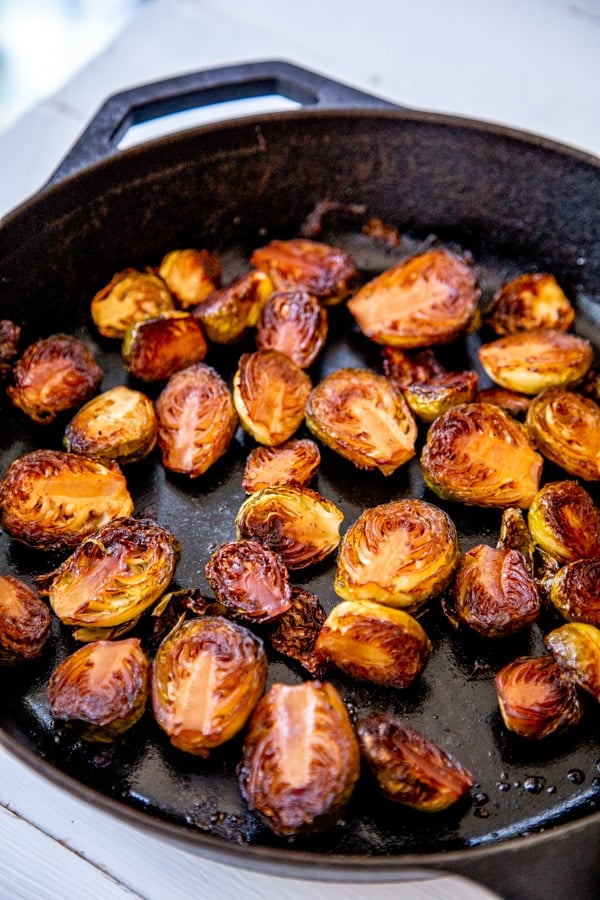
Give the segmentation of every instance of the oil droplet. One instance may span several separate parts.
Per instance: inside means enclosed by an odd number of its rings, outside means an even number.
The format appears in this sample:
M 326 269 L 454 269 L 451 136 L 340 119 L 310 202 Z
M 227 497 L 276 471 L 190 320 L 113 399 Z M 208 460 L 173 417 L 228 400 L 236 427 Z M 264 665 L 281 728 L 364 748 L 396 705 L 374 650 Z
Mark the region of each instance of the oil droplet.
M 474 810 L 474 815 L 479 818 L 487 818 L 489 815 L 489 811 L 486 809 L 479 807 Z
M 600 787 L 600 777 L 594 777 L 591 782 L 593 787 Z
M 585 780 L 585 775 L 583 771 L 579 769 L 576 768 L 568 770 L 567 777 L 569 781 L 576 785 L 582 784 Z
M 554 786 L 550 786 L 546 789 L 546 793 L 549 794 L 554 794 L 556 791 L 556 787 Z
M 510 790 L 511 786 L 508 782 L 504 781 L 499 781 L 501 782 L 497 782 L 497 786 L 498 790 L 502 793 L 504 793 Z
M 521 787 L 521 782 L 517 780 L 513 782 L 513 787 L 517 788 Z
M 524 779 L 523 786 L 526 791 L 534 794 L 538 794 L 544 789 L 545 785 L 545 779 L 541 776 L 529 776 Z
M 487 794 L 483 792 L 478 792 L 473 795 L 473 801 L 476 806 L 482 806 L 489 802 L 489 798 Z

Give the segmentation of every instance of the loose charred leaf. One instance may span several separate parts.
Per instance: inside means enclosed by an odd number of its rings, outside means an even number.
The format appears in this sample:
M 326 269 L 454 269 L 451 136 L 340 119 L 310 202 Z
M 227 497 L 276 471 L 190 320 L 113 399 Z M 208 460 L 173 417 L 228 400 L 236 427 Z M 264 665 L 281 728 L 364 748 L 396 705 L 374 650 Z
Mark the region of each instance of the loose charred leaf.
M 547 328 L 568 331 L 574 320 L 575 314 L 574 309 L 553 275 L 546 273 L 525 273 L 503 285 L 495 294 L 490 308 L 486 313 L 486 320 L 498 335 L 508 335 L 516 332 Z
M 12 665 L 37 658 L 41 653 L 50 637 L 51 623 L 51 615 L 49 609 L 33 589 L 16 577 L 9 575 L 0 575 L 0 665 Z
M 538 546 L 556 560 L 563 562 L 569 562 L 580 559 L 600 556 L 600 510 L 586 489 L 575 481 L 566 480 L 547 483 L 536 493 L 528 512 L 528 526 L 533 539 Z
M 522 510 L 514 507 L 510 507 L 503 510 L 497 548 L 503 550 L 515 550 L 520 552 L 525 560 L 528 574 L 534 575 L 534 557 L 535 545 Z
M 193 313 L 201 323 L 209 341 L 218 344 L 230 344 L 240 341 L 249 329 L 257 324 L 262 307 L 274 288 L 271 279 L 262 272 L 252 271 L 236 279 L 228 286 L 211 294 L 193 309 Z
M 315 643 L 326 617 L 325 611 L 316 595 L 309 591 L 292 585 L 291 592 L 291 608 L 281 615 L 268 629 L 267 635 L 270 645 L 279 653 L 298 663 L 314 677 L 319 678 L 323 676 L 325 667 L 315 654 Z
M 358 283 L 358 271 L 354 260 L 351 255 L 341 249 L 316 241 L 305 239 L 293 239 L 289 240 L 274 240 L 253 252 L 250 261 L 253 266 L 267 274 L 278 291 L 301 289 L 317 297 L 326 306 L 338 304 L 351 292 Z
M 123 338 L 130 327 L 137 322 L 147 318 L 151 318 L 174 308 L 174 301 L 171 293 L 162 278 L 150 272 L 140 272 L 132 267 L 115 274 L 109 283 L 94 295 L 91 302 L 91 314 L 96 327 L 101 335 L 108 338 Z
M 81 408 L 66 427 L 64 439 L 65 450 L 101 460 L 114 460 L 122 465 L 135 462 L 147 456 L 155 448 L 157 437 L 157 425 L 153 402 L 144 393 L 119 385 L 95 397 Z
M 589 559 L 581 559 L 568 563 L 560 568 L 551 580 L 550 591 L 550 599 L 553 605 L 568 622 L 578 622 L 600 627 L 600 556 Z
M 525 422 L 534 442 L 542 454 L 550 461 L 560 466 L 571 475 L 590 481 L 600 480 L 600 406 L 593 400 L 577 393 L 560 388 L 549 388 L 533 399 L 528 409 Z
M 181 309 L 186 310 L 201 302 L 221 285 L 221 265 L 219 260 L 216 256 L 205 249 L 186 248 L 170 251 L 164 256 L 158 269 L 158 274 L 166 284 Z
M 149 641 L 152 652 L 155 653 L 161 643 L 171 631 L 181 624 L 184 620 L 204 616 L 223 616 L 227 610 L 213 598 L 206 597 L 197 589 L 183 589 L 164 594 L 157 604 L 151 609 L 152 631 Z
M 260 446 L 253 449 L 248 455 L 244 470 L 242 484 L 245 491 L 249 494 L 267 487 L 285 486 L 291 484 L 308 485 L 318 470 L 321 458 L 318 445 L 310 439 L 297 439 L 288 441 L 275 447 Z
M 600 629 L 593 625 L 579 622 L 565 624 L 546 635 L 544 641 L 552 656 L 570 680 L 600 701 Z
M 147 382 L 165 381 L 176 372 L 203 360 L 206 355 L 208 347 L 200 322 L 193 314 L 180 311 L 170 311 L 134 324 L 126 332 L 122 346 L 122 358 L 125 369 L 140 380 Z
M 287 569 L 279 557 L 263 544 L 253 540 L 239 540 L 226 543 L 213 553 L 205 568 L 206 577 L 220 603 L 234 616 L 259 623 L 267 622 L 291 609 L 291 591 Z
M 310 367 L 324 346 L 328 330 L 328 320 L 326 308 L 320 304 L 316 297 L 303 290 L 292 290 L 272 293 L 263 306 L 257 328 L 257 347 L 262 350 L 272 349 L 282 352 L 303 369 Z
M 16 323 L 10 320 L 4 319 L 0 319 L 0 380 L 6 380 L 9 376 L 12 370 L 13 365 L 17 358 L 19 350 L 19 344 L 21 336 L 21 327 Z

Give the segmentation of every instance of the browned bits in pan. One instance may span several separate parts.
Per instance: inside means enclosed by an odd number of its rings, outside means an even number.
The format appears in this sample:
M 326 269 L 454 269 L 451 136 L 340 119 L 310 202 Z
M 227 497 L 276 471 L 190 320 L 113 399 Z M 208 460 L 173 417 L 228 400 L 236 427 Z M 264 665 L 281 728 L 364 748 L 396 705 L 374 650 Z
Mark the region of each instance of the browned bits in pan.
M 122 346 L 122 359 L 125 370 L 145 382 L 165 381 L 174 373 L 204 359 L 208 350 L 208 346 L 200 323 L 197 318 L 190 313 L 179 311 L 170 311 L 134 324 L 126 332 Z
M 569 474 L 587 481 L 596 481 L 600 479 L 600 406 L 593 400 L 571 391 L 560 388 L 549 388 L 534 398 L 528 408 L 525 423 L 536 446 L 547 459 L 562 467 Z
M 180 308 L 185 310 L 201 302 L 211 293 L 219 288 L 221 284 L 221 266 L 219 258 L 205 249 L 186 248 L 170 251 L 164 256 L 158 268 L 158 274 L 165 282 Z
M 51 625 L 51 616 L 48 607 L 31 587 L 13 575 L 0 575 L 0 665 L 11 665 L 38 658 L 50 637 Z
M 548 328 L 567 331 L 573 323 L 575 315 L 573 307 L 553 275 L 546 273 L 524 273 L 502 286 L 494 295 L 491 307 L 486 312 L 486 320 L 499 336 L 542 328 Z
M 327 309 L 320 304 L 317 298 L 302 289 L 272 293 L 263 307 L 257 328 L 257 344 L 259 349 L 271 349 L 278 350 L 290 358 L 303 369 L 310 367 L 317 357 L 324 345 L 328 329 Z
M 321 459 L 318 445 L 309 438 L 290 440 L 275 447 L 260 446 L 253 449 L 248 455 L 244 470 L 242 483 L 245 491 L 251 493 L 266 487 L 282 486 L 292 484 L 308 485 L 318 470 Z
M 600 629 L 591 624 L 581 623 L 567 623 L 549 633 L 545 637 L 545 644 L 556 661 L 572 681 L 600 702 Z
M 154 448 L 157 438 L 157 425 L 153 402 L 141 392 L 119 385 L 95 397 L 80 409 L 65 428 L 64 445 L 67 451 L 102 460 L 115 460 L 121 465 L 135 462 L 147 456 Z
M 528 526 L 535 544 L 555 559 L 564 563 L 580 559 L 600 556 L 600 510 L 587 490 L 575 481 L 566 480 L 547 483 L 536 493 L 528 512 Z
M 128 328 L 139 321 L 156 316 L 174 308 L 174 301 L 170 291 L 163 280 L 151 272 L 141 272 L 130 267 L 114 275 L 109 283 L 94 295 L 91 302 L 91 312 L 93 320 L 100 334 L 108 338 L 123 338 Z
M 273 240 L 268 244 L 254 251 L 250 259 L 252 265 L 268 274 L 276 289 L 282 291 L 302 289 L 315 296 L 326 306 L 335 305 L 343 300 L 358 285 L 358 271 L 352 256 L 343 250 L 323 243 L 305 239 L 293 239 L 289 240 Z
M 261 309 L 274 288 L 271 280 L 264 272 L 252 271 L 237 278 L 228 286 L 210 294 L 193 309 L 193 313 L 199 320 L 209 341 L 216 344 L 229 344 L 239 342 L 249 329 L 257 324 Z
M 206 577 L 220 603 L 234 616 L 259 623 L 270 621 L 289 610 L 291 605 L 291 591 L 287 569 L 278 556 L 261 543 L 249 540 L 227 542 L 212 554 L 205 568 Z

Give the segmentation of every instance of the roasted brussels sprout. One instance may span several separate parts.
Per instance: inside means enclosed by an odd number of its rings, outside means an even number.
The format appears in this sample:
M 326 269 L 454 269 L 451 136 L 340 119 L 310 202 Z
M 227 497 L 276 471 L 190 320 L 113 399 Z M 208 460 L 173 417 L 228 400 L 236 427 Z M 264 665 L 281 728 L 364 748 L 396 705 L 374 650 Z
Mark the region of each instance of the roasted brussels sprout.
M 48 596 L 53 610 L 62 622 L 68 625 L 107 628 L 131 621 L 152 605 L 164 592 L 172 580 L 181 549 L 177 540 L 168 530 L 151 520 L 125 517 L 113 521 L 83 541 L 69 558 L 63 561 L 54 571 L 36 578 L 35 583 L 41 594 Z
M 226 615 L 227 610 L 213 597 L 206 597 L 197 589 L 181 589 L 164 594 L 156 605 L 151 610 L 152 634 L 148 641 L 151 649 L 154 654 L 158 647 L 171 631 L 187 619 L 205 616 L 221 616 Z
M 279 653 L 298 663 L 314 677 L 318 678 L 323 675 L 325 667 L 317 658 L 314 649 L 316 640 L 326 617 L 325 611 L 316 595 L 309 591 L 293 585 L 291 591 L 291 607 L 271 624 L 267 632 L 268 643 Z
M 600 556 L 600 510 L 586 489 L 573 480 L 546 483 L 535 495 L 528 512 L 528 524 L 531 535 L 537 545 L 556 560 L 567 563 L 575 560 Z
M 111 742 L 134 725 L 144 713 L 149 691 L 149 664 L 138 638 L 127 638 L 119 641 L 96 641 L 85 645 L 63 660 L 54 671 L 49 682 L 48 695 L 51 713 L 55 718 L 79 723 L 82 727 L 81 737 L 90 741 Z
M 108 284 L 95 294 L 91 302 L 91 314 L 96 327 L 101 335 L 108 338 L 123 338 L 129 328 L 135 323 L 147 318 L 151 318 L 174 308 L 174 300 L 164 280 L 151 272 L 140 272 L 133 268 L 128 268 L 114 275 Z
M 527 509 L 538 489 L 544 460 L 532 447 L 523 426 L 496 405 L 476 402 L 453 407 L 443 414 L 430 426 L 421 457 L 421 465 L 426 485 L 442 498 L 480 506 L 505 508 L 511 506 Z
M 102 460 L 115 460 L 122 465 L 141 460 L 153 450 L 157 439 L 157 425 L 153 402 L 144 393 L 121 386 L 116 386 L 90 400 L 78 411 L 65 430 L 64 445 L 67 451 Z
M 552 329 L 539 329 L 532 331 L 516 332 L 481 346 L 479 350 L 479 360 L 486 374 L 497 384 L 504 388 L 534 396 L 549 387 L 566 387 L 581 381 L 592 364 L 593 350 L 588 340 L 575 335 Z
M 244 470 L 242 484 L 246 493 L 252 493 L 263 488 L 294 484 L 307 485 L 315 475 L 320 465 L 320 452 L 317 444 L 309 439 L 297 439 L 288 441 L 275 447 L 260 446 L 253 449 L 248 456 Z
M 226 383 L 214 369 L 202 363 L 198 363 L 173 375 L 162 390 L 155 404 L 158 427 L 158 443 L 165 468 L 195 478 L 205 473 L 227 450 L 234 436 L 238 422 L 231 395 Z
M 407 688 L 422 673 L 432 650 L 432 644 L 419 622 L 405 611 L 367 600 L 346 600 L 333 607 L 323 625 L 315 645 L 315 651 L 318 659 L 335 666 L 350 677 L 396 688 Z
M 38 424 L 51 425 L 61 414 L 81 406 L 95 394 L 103 378 L 103 373 L 91 351 L 83 341 L 67 334 L 56 334 L 40 340 L 29 346 L 13 368 L 13 383 L 8 386 L 6 391 L 12 403 Z
M 389 475 L 414 456 L 418 428 L 402 395 L 387 378 L 365 369 L 343 368 L 330 374 L 313 389 L 306 404 L 306 423 L 311 432 L 328 447 L 350 461 L 359 469 L 377 469 L 385 475 Z
M 120 467 L 113 461 L 105 463 L 75 454 L 52 450 L 37 450 L 18 458 L 10 464 L 0 483 L 1 527 L 14 539 L 39 549 L 61 551 L 74 547 L 91 534 L 117 517 L 128 516 L 133 512 L 133 502 Z
M 536 445 L 542 454 L 552 462 L 560 466 L 571 475 L 590 481 L 600 479 L 600 406 L 593 400 L 571 391 L 560 388 L 549 388 L 533 399 L 527 412 L 525 423 Z
M 576 687 L 552 657 L 553 656 L 519 657 L 501 669 L 495 677 L 495 682 L 500 712 L 506 728 L 523 738 L 540 739 L 560 732 L 578 723 L 582 715 L 582 707 Z
M 476 783 L 472 774 L 434 742 L 402 722 L 399 718 L 378 712 L 358 721 L 357 728 L 361 752 L 381 791 L 388 800 L 401 803 L 423 812 L 438 812 L 446 809 L 458 801 Z
M 213 293 L 194 308 L 193 313 L 199 320 L 209 341 L 219 344 L 230 344 L 241 340 L 249 329 L 257 324 L 262 307 L 275 287 L 269 277 L 262 272 L 252 271 L 236 279 L 227 287 Z
M 567 623 L 547 634 L 544 641 L 552 656 L 570 680 L 574 682 L 600 702 L 600 629 L 593 625 L 584 623 Z
M 268 244 L 254 251 L 250 259 L 251 264 L 268 275 L 272 281 L 276 290 L 283 291 L 298 289 L 304 290 L 318 298 L 320 302 L 327 306 L 339 303 L 351 292 L 358 283 L 358 272 L 354 259 L 347 252 L 320 242 L 306 239 L 291 239 L 289 240 L 273 240 Z
M 344 703 L 333 685 L 317 681 L 294 685 L 274 684 L 258 704 L 250 720 L 239 768 L 240 790 L 249 807 L 278 835 L 288 835 L 316 831 L 336 824 L 352 794 L 360 773 L 360 758 L 357 738 Z
M 328 329 L 327 309 L 321 305 L 316 297 L 303 290 L 294 290 L 272 293 L 263 306 L 257 328 L 257 345 L 259 349 L 272 349 L 280 351 L 290 358 L 302 369 L 308 368 L 314 361 L 324 345 Z
M 551 580 L 549 596 L 553 605 L 568 622 L 574 622 L 583 623 L 600 627 L 600 557 L 581 559 L 566 564 L 559 569 Z
M 185 310 L 198 304 L 214 291 L 220 287 L 221 279 L 221 264 L 217 257 L 205 249 L 186 248 L 170 251 L 164 256 L 158 269 L 158 275 L 163 279 L 180 308 Z
M 337 594 L 346 600 L 373 600 L 390 606 L 406 608 L 414 611 L 431 597 L 443 591 L 449 585 L 460 556 L 459 544 L 455 525 L 446 513 L 428 502 L 416 499 L 402 499 L 366 509 L 347 531 L 342 540 L 338 556 L 334 587 Z
M 10 320 L 0 320 L 0 380 L 5 380 L 10 375 L 13 365 L 17 358 L 19 350 L 19 344 L 21 336 L 21 327 L 16 323 Z
M 526 413 L 532 398 L 524 394 L 495 386 L 479 390 L 476 395 L 476 400 L 480 402 L 493 404 L 498 406 L 511 415 L 515 417 L 523 417 Z
M 384 373 L 399 389 L 403 389 L 415 383 L 427 383 L 447 374 L 445 367 L 440 363 L 432 349 L 428 348 L 416 351 L 411 351 L 392 346 L 383 346 L 381 354 Z
M 497 335 L 508 335 L 516 332 L 547 328 L 567 331 L 573 323 L 575 314 L 572 306 L 552 274 L 544 273 L 525 273 L 505 284 L 495 293 L 491 306 L 486 313 L 486 319 Z
M 268 621 L 291 609 L 291 592 L 287 569 L 278 556 L 263 544 L 252 540 L 240 540 L 226 543 L 213 553 L 205 568 L 206 577 L 220 603 L 235 616 L 260 623 Z
M 364 285 L 348 302 L 348 307 L 362 332 L 376 343 L 409 349 L 444 344 L 454 340 L 472 325 L 480 296 L 480 290 L 472 270 L 465 260 L 443 248 L 430 250 L 399 263 Z
M 276 446 L 291 438 L 303 422 L 306 402 L 311 391 L 312 385 L 309 377 L 291 358 L 276 350 L 261 350 L 241 355 L 233 382 L 233 401 L 242 426 L 257 442 L 267 446 Z
M 423 421 L 430 422 L 450 407 L 475 400 L 479 377 L 474 371 L 448 372 L 439 362 L 431 349 L 424 350 L 414 353 L 404 351 L 397 347 L 385 346 L 382 353 L 384 372 L 394 385 L 401 390 L 412 412 Z
M 264 544 L 280 556 L 288 569 L 301 569 L 321 561 L 336 549 L 340 540 L 339 530 L 344 514 L 329 500 L 310 488 L 298 485 L 290 485 L 263 489 L 250 495 L 240 507 L 235 521 L 238 539 L 256 540 Z
M 206 355 L 208 347 L 201 325 L 197 318 L 190 313 L 179 311 L 169 311 L 153 318 L 145 319 L 132 325 L 126 332 L 122 345 L 122 358 L 125 369 L 139 379 L 146 382 L 165 381 L 174 373 L 203 360 Z
M 38 658 L 50 637 L 51 625 L 51 615 L 47 606 L 32 588 L 16 577 L 9 575 L 0 575 L 0 666 L 16 664 Z
M 242 729 L 264 690 L 267 676 L 267 663 L 262 641 L 243 626 L 217 616 L 186 620 L 169 634 L 159 647 L 152 667 L 151 690 L 153 713 L 160 727 L 165 731 L 173 745 L 180 750 L 203 757 L 208 756 L 211 750 L 232 738 Z
M 522 510 L 514 507 L 509 507 L 503 510 L 497 546 L 499 550 L 515 550 L 520 552 L 524 558 L 528 575 L 534 575 L 534 563 L 535 545 Z

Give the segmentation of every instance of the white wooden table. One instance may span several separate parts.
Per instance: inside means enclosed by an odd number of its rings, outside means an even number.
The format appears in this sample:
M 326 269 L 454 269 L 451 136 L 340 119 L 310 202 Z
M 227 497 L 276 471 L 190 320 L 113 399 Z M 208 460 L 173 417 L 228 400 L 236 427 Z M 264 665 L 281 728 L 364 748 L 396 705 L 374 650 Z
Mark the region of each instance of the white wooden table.
M 374 0 L 361 4 L 334 0 L 272 1 L 268 0 L 156 0 L 147 4 L 108 50 L 81 71 L 59 93 L 36 106 L 0 137 L 0 216 L 37 191 L 106 96 L 125 87 L 197 69 L 267 58 L 286 59 L 404 105 L 450 112 L 515 126 L 600 154 L 600 3 L 596 0 L 503 0 L 421 0 Z M 485 898 L 487 892 L 456 877 L 432 876 L 430 880 L 375 885 L 323 884 L 260 875 L 205 860 L 81 802 L 34 773 L 0 747 L 0 898 L 112 898 L 141 897 L 151 900 L 217 896 L 224 900 L 275 897 L 290 900 L 310 895 L 313 900 L 403 900 L 441 900 Z

